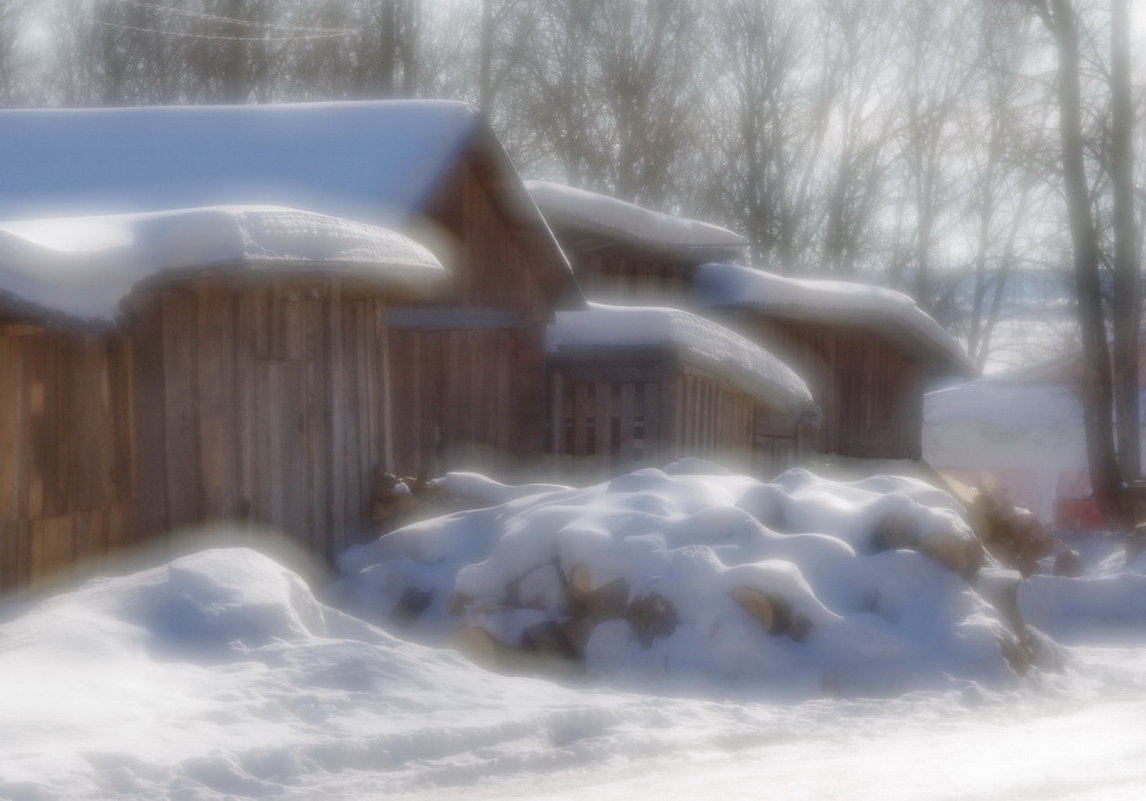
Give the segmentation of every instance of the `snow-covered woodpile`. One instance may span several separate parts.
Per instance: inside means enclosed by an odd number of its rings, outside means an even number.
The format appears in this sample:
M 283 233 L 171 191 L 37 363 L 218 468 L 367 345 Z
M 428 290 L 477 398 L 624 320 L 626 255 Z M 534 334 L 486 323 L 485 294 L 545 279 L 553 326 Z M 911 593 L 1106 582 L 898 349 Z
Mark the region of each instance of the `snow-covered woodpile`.
M 852 483 L 829 482 L 803 470 L 792 470 L 770 483 L 732 474 L 699 460 L 685 460 L 664 470 L 644 469 L 583 489 L 547 485 L 506 486 L 472 474 L 451 474 L 438 482 L 440 492 L 468 497 L 475 510 L 409 526 L 345 553 L 335 596 L 359 612 L 434 642 L 449 642 L 512 670 L 516 652 L 570 659 L 590 673 L 638 683 L 665 680 L 732 685 L 790 684 L 817 692 L 875 692 L 940 683 L 952 677 L 992 681 L 1028 667 L 1034 647 L 1015 604 L 1016 573 L 993 566 L 951 497 L 916 480 L 883 476 Z

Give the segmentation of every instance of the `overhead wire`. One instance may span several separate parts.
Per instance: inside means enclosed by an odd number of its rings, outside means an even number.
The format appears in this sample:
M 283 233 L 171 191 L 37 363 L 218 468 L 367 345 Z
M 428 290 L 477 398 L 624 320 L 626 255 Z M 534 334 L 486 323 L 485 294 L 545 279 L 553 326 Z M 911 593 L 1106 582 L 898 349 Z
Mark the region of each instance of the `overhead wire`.
M 326 33 L 291 36 L 242 36 L 211 34 L 204 34 L 127 25 L 99 20 L 92 20 L 97 25 L 130 31 L 188 38 L 228 41 L 263 42 L 278 42 L 329 39 L 346 37 L 349 33 Z
M 362 28 L 331 28 L 312 26 L 298 26 L 272 22 L 248 20 L 187 9 L 176 8 L 145 0 L 119 0 L 129 5 L 192 19 L 260 29 L 272 32 L 294 32 L 294 35 L 272 36 L 246 36 L 184 32 L 158 28 L 151 28 L 101 20 L 92 20 L 100 25 L 134 31 L 202 39 L 217 39 L 227 41 L 293 41 L 344 37 L 361 33 Z

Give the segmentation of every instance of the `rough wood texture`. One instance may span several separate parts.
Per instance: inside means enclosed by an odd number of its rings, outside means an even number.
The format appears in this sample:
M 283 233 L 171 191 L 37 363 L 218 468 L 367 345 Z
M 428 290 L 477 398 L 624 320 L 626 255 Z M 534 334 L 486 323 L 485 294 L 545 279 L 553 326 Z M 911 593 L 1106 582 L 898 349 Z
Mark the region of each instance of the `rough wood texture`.
M 386 343 L 383 300 L 348 296 L 336 280 L 282 281 L 238 291 L 222 282 L 206 280 L 160 291 L 139 303 L 140 329 L 157 332 L 163 344 L 159 365 L 137 381 L 138 427 L 150 427 L 156 440 L 139 457 L 145 475 L 166 476 L 164 491 L 149 493 L 144 518 L 158 531 L 212 519 L 248 520 L 286 530 L 329 558 L 368 528 L 373 471 L 385 468 L 385 390 L 380 368 Z M 161 427 L 151 417 L 162 409 Z
M 551 365 L 550 388 L 551 429 L 550 447 L 560 474 L 604 475 L 645 465 L 661 464 L 683 456 L 701 456 L 769 479 L 807 453 L 807 438 L 790 413 L 764 406 L 724 380 L 686 364 L 646 354 L 626 360 L 586 354 L 573 361 L 559 361 Z
M 492 460 L 536 460 L 544 450 L 544 375 L 539 328 L 471 329 L 420 328 L 391 330 L 389 355 L 393 380 L 393 395 L 395 470 L 404 475 L 434 475 Z
M 815 449 L 823 452 L 863 458 L 921 458 L 923 392 L 925 379 L 922 365 L 906 356 L 887 340 L 869 331 L 842 326 L 802 322 L 753 319 L 741 321 L 742 326 L 753 338 L 773 350 L 806 380 L 824 413 Z
M 137 469 L 133 460 L 133 428 L 131 422 L 132 348 L 122 334 L 68 334 L 30 326 L 0 326 L 0 587 L 5 591 L 70 568 L 78 558 L 101 555 L 133 534 Z

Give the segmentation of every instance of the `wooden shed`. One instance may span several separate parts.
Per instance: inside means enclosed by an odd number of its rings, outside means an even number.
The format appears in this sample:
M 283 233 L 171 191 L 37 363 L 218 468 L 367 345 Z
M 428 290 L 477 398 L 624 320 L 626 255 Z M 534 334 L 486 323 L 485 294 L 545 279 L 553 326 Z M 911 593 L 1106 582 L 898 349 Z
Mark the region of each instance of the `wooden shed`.
M 545 448 L 543 331 L 555 308 L 575 308 L 584 304 L 564 255 L 488 125 L 466 104 L 449 101 L 375 101 L 303 104 L 68 110 L 0 111 L 0 148 L 23 156 L 0 164 L 0 218 L 92 213 L 92 208 L 131 211 L 236 203 L 276 203 L 395 228 L 426 244 L 451 270 L 450 282 L 424 303 L 425 313 L 395 319 L 389 344 L 396 377 L 395 413 L 402 422 L 390 469 L 403 474 L 431 473 L 466 465 L 461 455 L 494 451 L 521 462 L 536 458 Z
M 704 263 L 732 261 L 743 255 L 747 242 L 740 235 L 713 224 L 657 212 L 604 195 L 549 182 L 527 181 L 526 186 L 567 254 L 579 283 L 588 297 L 607 303 L 646 304 L 688 307 L 695 271 Z
M 0 223 L 0 448 L 0 590 L 10 590 L 83 558 L 187 524 L 232 518 L 277 526 L 330 557 L 369 527 L 372 471 L 394 459 L 392 392 L 396 384 L 388 363 L 387 307 L 425 297 L 446 275 L 430 251 L 389 230 L 306 212 L 270 207 L 214 207 L 171 212 Z
M 858 283 L 821 280 L 798 280 L 745 267 L 710 263 L 697 272 L 694 298 L 705 313 L 728 322 L 732 327 L 773 350 L 804 377 L 824 412 L 816 449 L 824 453 L 863 458 L 921 458 L 923 395 L 936 378 L 973 375 L 974 368 L 954 338 L 903 293 Z
M 585 311 L 560 312 L 548 335 L 550 383 L 551 450 L 561 475 L 602 476 L 641 466 L 658 465 L 686 456 L 700 456 L 768 479 L 801 460 L 812 444 L 819 412 L 805 383 L 781 361 L 743 337 L 715 323 L 685 311 L 665 308 L 593 306 Z

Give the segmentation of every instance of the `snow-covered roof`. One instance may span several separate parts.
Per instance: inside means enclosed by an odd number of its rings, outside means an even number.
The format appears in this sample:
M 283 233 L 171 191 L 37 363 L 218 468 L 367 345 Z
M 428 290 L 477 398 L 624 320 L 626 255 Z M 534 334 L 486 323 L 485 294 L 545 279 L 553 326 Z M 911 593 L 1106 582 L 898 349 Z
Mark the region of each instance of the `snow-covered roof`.
M 163 276 L 183 276 L 229 270 L 254 270 L 281 273 L 335 273 L 414 288 L 445 277 L 446 271 L 429 250 L 392 230 L 315 213 L 270 206 L 217 206 L 148 213 L 0 222 L 0 300 L 43 314 L 85 324 L 114 323 L 121 303 L 138 283 Z
M 974 370 L 964 350 L 946 330 L 918 307 L 910 296 L 893 290 L 855 282 L 799 279 L 776 275 L 753 268 L 724 264 L 708 264 L 701 267 L 694 280 L 694 290 L 697 302 L 706 307 L 747 309 L 782 318 L 831 322 L 856 325 L 872 329 L 897 341 L 907 350 L 918 353 L 928 366 L 938 371 L 973 374 Z
M 0 219 L 23 219 L 233 204 L 272 204 L 313 210 L 341 217 L 382 224 L 402 223 L 417 212 L 480 122 L 477 113 L 465 103 L 449 101 L 376 101 L 262 105 L 16 110 L 0 111 L 0 151 L 8 156 L 0 162 Z
M 540 209 L 552 224 L 569 226 L 659 249 L 689 249 L 737 252 L 747 244 L 743 237 L 727 229 L 704 222 L 657 212 L 608 196 L 555 183 L 527 180 L 525 185 Z
M 552 353 L 589 348 L 656 346 L 671 348 L 682 357 L 725 378 L 761 401 L 778 406 L 798 415 L 819 413 L 805 381 L 777 357 L 731 330 L 697 315 L 677 309 L 654 307 L 624 307 L 590 303 L 587 310 L 557 312 L 555 322 L 547 328 L 547 350 Z

